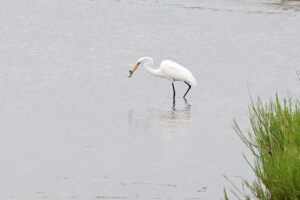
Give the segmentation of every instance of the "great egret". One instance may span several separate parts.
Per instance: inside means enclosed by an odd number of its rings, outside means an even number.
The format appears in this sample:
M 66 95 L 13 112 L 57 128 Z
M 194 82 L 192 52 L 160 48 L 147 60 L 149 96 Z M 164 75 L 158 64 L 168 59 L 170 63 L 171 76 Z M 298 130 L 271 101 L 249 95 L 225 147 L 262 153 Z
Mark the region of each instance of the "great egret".
M 139 65 L 143 64 L 148 72 L 149 73 L 154 76 L 168 79 L 172 82 L 173 94 L 173 99 L 175 99 L 176 92 L 175 91 L 174 82 L 177 81 L 181 81 L 187 84 L 189 88 L 187 90 L 183 97 L 184 99 L 187 94 L 191 88 L 191 85 L 195 86 L 197 85 L 197 81 L 189 70 L 177 63 L 173 61 L 167 60 L 162 61 L 159 68 L 158 69 L 154 69 L 152 68 L 153 64 L 153 59 L 149 57 L 143 57 L 139 58 L 136 64 L 132 70 L 129 70 L 129 78 L 131 77 L 138 67 Z

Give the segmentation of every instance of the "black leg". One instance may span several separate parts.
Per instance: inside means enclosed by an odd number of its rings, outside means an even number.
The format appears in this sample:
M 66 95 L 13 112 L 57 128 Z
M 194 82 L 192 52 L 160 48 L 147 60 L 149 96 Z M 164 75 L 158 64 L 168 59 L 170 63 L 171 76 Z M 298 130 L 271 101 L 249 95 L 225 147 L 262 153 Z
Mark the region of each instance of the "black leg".
M 189 109 L 191 105 L 190 105 L 185 97 L 183 97 L 184 101 L 185 101 L 186 109 Z
M 176 102 L 174 97 L 173 99 L 173 103 L 172 110 L 175 111 L 176 110 L 175 105 L 176 107 Z
M 172 81 L 173 94 L 173 99 L 175 99 L 176 92 L 175 91 L 174 83 Z
M 191 85 L 186 82 L 185 82 L 189 87 L 185 94 L 184 94 L 183 98 L 185 98 L 185 97 L 191 88 Z

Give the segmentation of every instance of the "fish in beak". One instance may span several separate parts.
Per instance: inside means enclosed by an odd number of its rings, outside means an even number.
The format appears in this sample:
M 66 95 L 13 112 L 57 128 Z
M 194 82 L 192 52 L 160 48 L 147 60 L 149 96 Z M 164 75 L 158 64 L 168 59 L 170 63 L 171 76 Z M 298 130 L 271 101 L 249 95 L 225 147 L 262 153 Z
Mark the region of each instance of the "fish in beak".
M 129 70 L 129 74 L 128 78 L 130 78 L 136 70 L 140 64 L 139 61 L 134 67 L 132 70 Z

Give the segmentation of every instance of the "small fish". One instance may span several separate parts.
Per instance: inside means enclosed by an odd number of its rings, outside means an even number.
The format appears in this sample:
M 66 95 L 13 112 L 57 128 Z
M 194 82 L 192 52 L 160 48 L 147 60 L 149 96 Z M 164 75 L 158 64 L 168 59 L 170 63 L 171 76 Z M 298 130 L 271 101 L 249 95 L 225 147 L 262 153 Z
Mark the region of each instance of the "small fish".
M 133 72 L 132 70 L 129 70 L 129 74 L 128 78 L 130 78 L 132 76 Z

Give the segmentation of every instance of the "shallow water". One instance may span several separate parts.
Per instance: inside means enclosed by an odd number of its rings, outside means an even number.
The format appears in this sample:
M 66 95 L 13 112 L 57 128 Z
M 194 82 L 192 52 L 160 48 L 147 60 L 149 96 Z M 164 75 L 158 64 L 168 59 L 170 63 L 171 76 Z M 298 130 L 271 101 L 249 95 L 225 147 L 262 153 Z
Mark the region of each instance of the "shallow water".
M 232 129 L 232 121 L 235 116 L 245 130 L 248 126 L 247 119 L 247 106 L 250 101 L 249 94 L 255 98 L 258 94 L 265 100 L 273 97 L 276 91 L 281 95 L 299 96 L 299 84 L 295 72 L 300 70 L 300 14 L 294 9 L 286 9 L 294 3 L 279 4 L 275 2 L 221 0 L 211 1 L 144 1 L 140 0 L 112 1 L 49 0 L 45 1 L 0 1 L 0 94 L 0 159 L 0 199 L 206 199 L 221 199 L 223 185 L 228 185 L 222 176 L 253 178 L 250 170 L 242 156 L 242 152 L 249 154 Z M 171 84 L 166 80 L 155 78 L 138 69 L 131 79 L 127 78 L 129 70 L 140 56 L 152 56 L 157 67 L 162 59 L 171 59 L 189 68 L 197 79 L 199 85 L 191 89 L 186 102 L 181 97 L 187 88 L 185 84 L 175 83 L 178 96 L 173 108 Z

